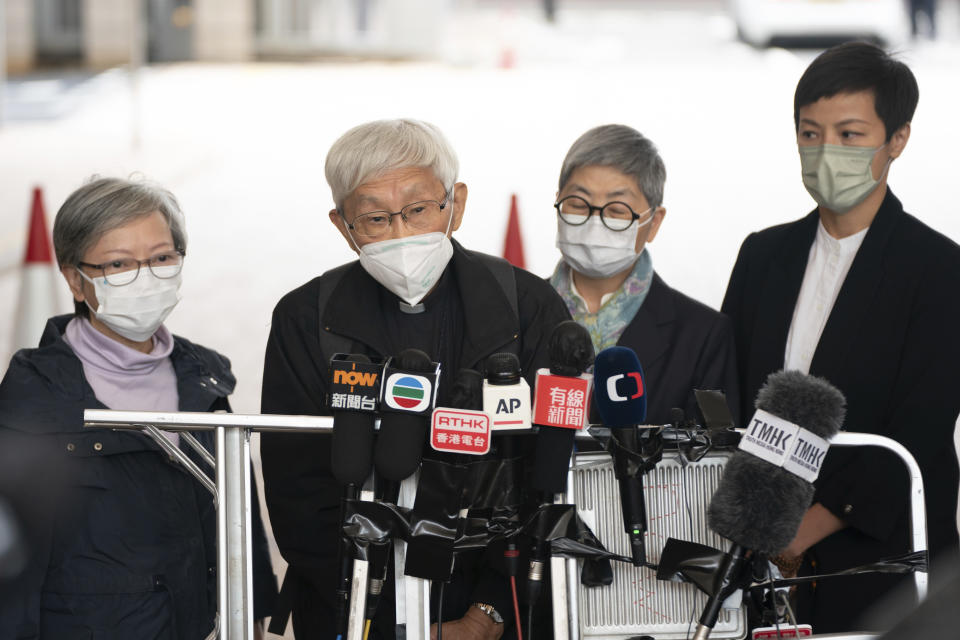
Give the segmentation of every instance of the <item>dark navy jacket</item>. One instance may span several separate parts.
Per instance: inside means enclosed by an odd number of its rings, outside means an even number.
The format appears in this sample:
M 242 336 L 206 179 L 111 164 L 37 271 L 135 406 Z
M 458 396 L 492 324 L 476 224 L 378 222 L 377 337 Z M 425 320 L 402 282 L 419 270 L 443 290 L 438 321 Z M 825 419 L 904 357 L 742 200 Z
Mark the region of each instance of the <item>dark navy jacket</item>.
M 35 492 L 56 506 L 30 534 L 31 563 L 14 596 L 0 602 L 0 638 L 65 640 L 78 639 L 198 640 L 206 637 L 213 627 L 216 608 L 215 571 L 215 514 L 210 493 L 147 437 L 138 432 L 83 428 L 83 409 L 104 408 L 85 379 L 81 362 L 61 337 L 70 315 L 50 319 L 38 349 L 24 349 L 16 353 L 0 386 L 0 435 L 36 452 L 41 466 L 20 482 L 16 492 Z M 171 359 L 177 376 L 180 411 L 230 410 L 227 397 L 236 385 L 227 358 L 175 335 Z M 256 498 L 253 502 L 256 617 L 267 616 L 277 593 Z M 212 439 L 207 432 L 194 434 L 210 450 Z M 210 471 L 192 452 L 187 452 L 203 470 Z
M 698 415 L 694 389 L 723 391 L 733 414 L 735 424 L 740 425 L 739 386 L 737 375 L 735 347 L 731 322 L 726 316 L 668 286 L 655 272 L 648 295 L 634 317 L 624 330 L 616 345 L 634 349 L 642 365 L 646 384 L 648 424 L 666 424 L 672 421 L 671 409 L 675 407 L 683 409 L 687 417 L 693 418 Z

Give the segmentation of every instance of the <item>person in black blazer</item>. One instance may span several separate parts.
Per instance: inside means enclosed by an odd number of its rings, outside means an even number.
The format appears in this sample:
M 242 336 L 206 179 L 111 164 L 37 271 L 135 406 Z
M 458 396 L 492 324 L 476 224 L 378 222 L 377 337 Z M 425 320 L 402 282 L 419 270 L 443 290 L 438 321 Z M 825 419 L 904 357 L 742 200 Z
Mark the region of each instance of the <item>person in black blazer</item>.
M 933 574 L 958 547 L 956 512 L 959 475 L 952 437 L 960 405 L 960 395 L 955 391 L 956 367 L 960 359 L 960 246 L 907 213 L 887 185 L 887 172 L 907 143 L 918 98 L 917 82 L 908 67 L 871 44 L 849 43 L 829 49 L 812 62 L 798 83 L 793 104 L 804 185 L 819 206 L 803 219 L 751 234 L 743 243 L 721 308 L 734 322 L 744 415 L 769 373 L 785 368 L 798 369 L 826 378 L 847 396 L 846 431 L 877 433 L 897 440 L 911 452 L 921 467 L 926 495 L 928 538 Z M 863 447 L 830 449 L 816 485 L 816 493 L 793 542 L 774 561 L 788 572 L 802 562 L 801 574 L 825 574 L 909 551 L 908 489 L 906 471 L 899 459 L 884 450 Z M 876 620 L 860 616 L 896 584 L 912 578 L 871 575 L 821 581 L 798 591 L 800 620 L 813 624 L 816 633 L 875 628 Z
M 731 324 L 725 316 L 669 287 L 654 270 L 646 243 L 653 241 L 667 212 L 661 204 L 666 171 L 654 143 L 635 130 L 625 125 L 605 125 L 587 131 L 570 148 L 562 166 L 556 205 L 558 216 L 558 246 L 563 256 L 550 280 L 576 320 L 589 329 L 596 351 L 618 344 L 635 350 L 644 369 L 648 424 L 665 424 L 672 421 L 671 408 L 682 408 L 689 419 L 698 416 L 693 389 L 723 390 L 735 416 L 738 411 L 739 395 Z

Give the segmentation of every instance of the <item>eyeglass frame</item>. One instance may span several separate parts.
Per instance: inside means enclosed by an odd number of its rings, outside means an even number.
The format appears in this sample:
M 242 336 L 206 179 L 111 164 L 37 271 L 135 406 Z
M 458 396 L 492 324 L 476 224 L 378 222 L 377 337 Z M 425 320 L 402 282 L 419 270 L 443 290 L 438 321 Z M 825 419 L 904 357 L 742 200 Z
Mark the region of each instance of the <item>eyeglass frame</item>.
M 162 279 L 168 279 L 176 276 L 180 271 L 173 275 L 166 278 L 154 274 L 149 262 L 160 255 L 164 255 L 166 252 L 162 252 L 143 260 L 139 260 L 135 258 L 130 258 L 137 263 L 137 274 L 128 282 L 120 284 L 114 284 L 109 281 L 106 273 L 104 265 L 110 262 L 109 260 L 102 263 L 96 264 L 79 261 L 76 264 L 77 267 L 85 267 L 100 270 L 105 283 L 115 287 L 120 287 L 129 285 L 137 280 L 143 264 L 147 264 L 149 271 L 156 277 Z M 182 272 L 183 261 L 185 258 L 185 251 L 182 249 L 174 249 L 173 253 L 179 254 L 181 258 L 179 265 Z
M 630 205 L 622 201 L 614 201 L 608 202 L 601 206 L 594 206 L 584 198 L 574 194 L 563 197 L 553 205 L 557 211 L 557 215 L 563 223 L 573 226 L 581 226 L 586 223 L 596 210 L 598 212 L 603 225 L 610 230 L 616 232 L 620 232 L 628 230 L 637 220 L 641 219 L 642 216 L 634 211 Z M 560 207 L 563 202 L 572 198 L 576 198 L 585 203 L 588 209 L 588 214 L 584 217 L 584 221 L 579 223 L 571 223 L 564 218 L 560 211 Z M 607 224 L 603 211 L 607 207 L 614 204 L 624 205 L 630 213 L 632 217 L 629 223 L 621 229 L 614 229 Z M 649 217 L 653 216 L 655 212 L 655 208 L 651 206 L 644 213 L 649 212 Z
M 368 216 L 374 214 L 386 214 L 388 217 L 388 224 L 387 229 L 392 228 L 392 221 L 395 216 L 399 215 L 405 224 L 407 224 L 407 217 L 403 210 L 418 204 L 431 202 L 437 204 L 442 213 L 445 209 L 452 194 L 452 188 L 446 191 L 443 201 L 431 200 L 423 200 L 410 203 L 401 208 L 399 212 L 390 212 L 387 210 L 376 210 L 362 213 L 357 215 L 352 222 L 347 221 L 344 213 L 341 209 L 338 212 L 349 230 L 355 232 L 357 231 L 354 224 L 359 218 Z M 358 233 L 359 236 L 365 238 L 374 238 L 379 236 L 366 236 Z

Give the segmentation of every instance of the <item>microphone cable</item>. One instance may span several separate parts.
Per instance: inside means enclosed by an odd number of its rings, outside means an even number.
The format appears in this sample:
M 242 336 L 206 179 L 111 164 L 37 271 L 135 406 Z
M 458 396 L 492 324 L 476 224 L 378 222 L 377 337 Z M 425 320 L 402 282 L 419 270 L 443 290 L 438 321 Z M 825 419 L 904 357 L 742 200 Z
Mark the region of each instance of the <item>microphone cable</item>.
M 517 636 L 518 640 L 523 640 L 522 626 L 517 593 L 516 575 L 510 576 L 510 580 L 515 619 L 515 624 L 517 632 Z M 532 624 L 532 606 L 527 609 L 531 617 L 528 621 L 528 635 L 530 632 L 530 628 Z
M 437 640 L 442 640 L 442 626 L 443 622 L 442 617 L 444 590 L 444 581 L 439 581 L 437 611 L 436 610 L 437 619 Z

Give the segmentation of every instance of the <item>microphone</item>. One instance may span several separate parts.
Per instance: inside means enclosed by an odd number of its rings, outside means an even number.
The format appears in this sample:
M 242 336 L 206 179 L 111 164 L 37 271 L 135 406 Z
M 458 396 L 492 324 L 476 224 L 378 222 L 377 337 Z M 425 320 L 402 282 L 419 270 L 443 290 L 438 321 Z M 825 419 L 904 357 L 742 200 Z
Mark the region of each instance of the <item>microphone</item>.
M 576 430 L 583 428 L 587 419 L 592 376 L 584 373 L 594 360 L 594 348 L 588 331 L 575 321 L 569 320 L 558 324 L 549 337 L 547 346 L 550 368 L 538 370 L 535 386 L 534 421 L 539 427 L 536 439 L 531 484 L 533 489 L 541 494 L 543 503 L 552 503 L 554 495 L 564 491 Z M 537 601 L 541 591 L 544 567 L 549 558 L 549 543 L 540 542 L 533 545 L 527 583 L 530 606 Z
M 483 386 L 483 409 L 491 418 L 493 431 L 502 430 L 528 430 L 532 428 L 531 421 L 530 390 L 526 380 L 522 378 L 519 360 L 513 353 L 497 353 L 488 357 L 485 363 L 486 377 Z
M 463 368 L 456 373 L 450 390 L 450 406 L 456 408 L 477 411 L 483 411 L 483 376 L 477 370 Z
M 388 360 L 384 369 L 380 409 L 382 414 L 379 434 L 374 451 L 374 462 L 377 472 L 389 481 L 400 482 L 415 472 L 420 462 L 428 429 L 430 414 L 435 403 L 437 384 L 440 373 L 440 364 L 432 362 L 427 354 L 417 349 L 406 349 L 396 357 Z
M 383 365 L 373 364 L 368 356 L 360 354 L 335 354 L 330 363 L 330 387 L 328 395 L 328 406 L 333 416 L 333 430 L 331 452 L 331 471 L 340 484 L 361 486 L 371 472 L 374 440 L 375 420 Z
M 733 543 L 720 571 L 718 589 L 707 601 L 694 640 L 705 640 L 716 622 L 723 601 L 738 588 L 747 550 L 766 556 L 777 554 L 792 541 L 814 494 L 813 482 L 817 477 L 831 438 L 840 430 L 845 414 L 845 398 L 839 390 L 824 379 L 793 371 L 781 371 L 770 374 L 758 394 L 755 404 L 757 411 L 743 433 L 739 447 L 728 462 L 708 510 L 708 524 L 714 531 Z
M 639 361 L 633 350 L 625 347 L 610 347 L 597 354 L 594 370 L 595 386 L 595 400 L 602 423 L 611 430 L 614 471 L 619 483 L 624 529 L 629 538 L 633 566 L 644 566 L 646 562 L 644 535 L 647 529 L 647 521 L 642 476 L 645 469 L 637 467 L 635 457 L 644 444 L 638 433 L 638 426 L 646 421 L 646 400 L 644 380 Z
M 400 482 L 415 473 L 420 464 L 432 409 L 435 403 L 440 369 L 439 364 L 432 362 L 427 354 L 418 349 L 404 349 L 398 356 L 389 359 L 384 367 L 380 407 L 382 417 L 374 452 L 374 463 L 377 473 L 389 482 L 395 490 L 392 501 L 396 502 Z M 373 555 L 370 564 L 368 593 L 365 616 L 369 621 L 375 614 L 388 570 L 389 549 Z
M 491 421 L 489 416 L 482 411 L 483 401 L 483 376 L 473 369 L 460 369 L 454 377 L 451 387 L 448 407 L 436 407 L 432 414 L 430 434 L 430 444 L 433 449 L 439 451 L 460 454 L 482 455 L 489 452 L 491 444 Z
M 331 471 L 338 483 L 344 485 L 344 500 L 358 498 L 359 489 L 371 472 L 377 401 L 383 365 L 372 363 L 370 358 L 361 354 L 335 354 L 330 361 L 330 384 L 327 400 L 328 407 L 333 415 L 333 431 L 331 447 Z M 337 600 L 336 621 L 338 631 L 345 631 L 353 563 L 348 542 L 342 538 L 339 550 L 339 576 L 336 593 Z M 341 507 L 341 524 L 344 520 L 343 501 Z
M 575 321 L 569 320 L 558 324 L 549 337 L 547 346 L 550 368 L 537 371 L 534 400 L 534 421 L 539 427 L 536 440 L 532 478 L 532 488 L 549 496 L 564 491 L 576 430 L 584 428 L 587 418 L 592 376 L 584 373 L 594 362 L 594 348 L 588 331 Z

